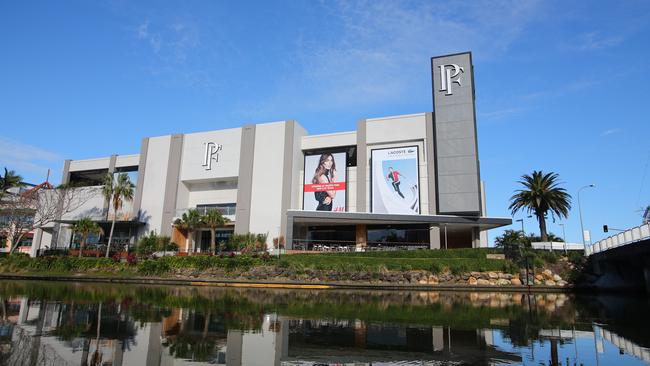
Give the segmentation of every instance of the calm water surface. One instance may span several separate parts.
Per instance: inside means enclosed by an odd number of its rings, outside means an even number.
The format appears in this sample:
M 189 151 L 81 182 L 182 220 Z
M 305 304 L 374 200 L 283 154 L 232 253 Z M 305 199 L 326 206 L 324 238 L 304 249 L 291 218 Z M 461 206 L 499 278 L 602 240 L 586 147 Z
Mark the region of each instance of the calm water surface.
M 650 363 L 650 304 L 648 298 L 619 296 L 583 296 L 560 294 L 449 292 L 412 292 L 233 289 L 198 287 L 178 287 L 5 281 L 0 284 L 1 319 L 0 324 L 0 365 L 203 365 L 486 365 L 509 364 L 542 365 L 645 365 Z

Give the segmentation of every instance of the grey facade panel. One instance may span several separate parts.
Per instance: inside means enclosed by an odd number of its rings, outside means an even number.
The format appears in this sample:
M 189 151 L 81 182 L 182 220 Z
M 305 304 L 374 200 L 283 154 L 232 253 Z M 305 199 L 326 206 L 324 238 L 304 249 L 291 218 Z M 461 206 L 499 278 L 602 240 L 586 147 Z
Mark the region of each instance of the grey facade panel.
M 427 165 L 428 187 L 428 202 L 429 214 L 434 215 L 437 213 L 436 182 L 435 175 L 437 163 L 435 157 L 435 148 L 434 117 L 433 113 L 426 113 L 426 144 L 425 148 Z
M 366 136 L 366 119 L 358 120 L 357 127 L 357 182 L 357 195 L 356 212 L 367 212 L 366 198 L 367 196 L 367 164 L 368 164 Z
M 71 161 L 72 160 L 68 159 L 64 161 L 64 165 L 62 175 L 61 182 L 62 184 L 66 184 L 69 183 L 70 175 L 70 165 Z
M 438 205 L 439 213 L 469 213 L 480 215 L 480 206 L 479 172 L 474 97 L 473 71 L 470 52 L 460 54 L 431 58 L 431 65 L 434 109 L 435 117 L 435 144 L 437 164 L 436 173 Z
M 474 139 L 470 137 L 471 138 L 449 138 L 439 139 L 439 143 L 437 144 L 438 154 L 439 158 L 447 157 L 466 156 L 471 156 L 476 157 L 476 152 L 475 148 Z M 476 167 L 476 158 L 473 164 Z
M 440 170 L 444 172 L 448 176 L 469 174 L 471 175 L 475 175 L 475 158 L 472 154 L 468 156 L 457 156 L 441 158 L 438 158 L 437 163 Z
M 141 147 L 140 151 L 138 169 L 138 179 L 136 185 L 136 189 L 134 197 L 133 208 L 133 218 L 140 218 L 140 214 L 142 199 L 143 188 L 145 175 L 147 154 L 149 141 L 149 138 L 144 138 L 141 143 Z
M 109 161 L 108 173 L 111 174 L 115 173 L 115 168 L 117 159 L 117 155 L 111 155 Z M 108 219 L 109 212 L 111 208 L 110 205 L 110 200 L 106 199 L 104 199 L 103 212 L 106 219 Z
M 171 236 L 171 224 L 176 212 L 176 197 L 178 188 L 182 157 L 183 135 L 181 134 L 171 135 L 167 175 L 165 183 L 165 191 L 163 205 L 163 209 L 161 225 L 161 235 Z
M 251 199 L 252 194 L 254 154 L 255 136 L 255 125 L 247 125 L 242 128 L 242 136 L 241 141 L 239 170 L 236 212 L 235 233 L 242 234 L 250 231 Z
M 286 212 L 291 206 L 291 195 L 294 182 L 292 180 L 293 177 L 292 172 L 294 152 L 294 132 L 296 123 L 292 120 L 285 122 L 284 151 L 284 157 L 282 177 L 283 180 L 282 185 L 281 218 L 280 235 L 284 235 L 286 238 L 287 217 Z

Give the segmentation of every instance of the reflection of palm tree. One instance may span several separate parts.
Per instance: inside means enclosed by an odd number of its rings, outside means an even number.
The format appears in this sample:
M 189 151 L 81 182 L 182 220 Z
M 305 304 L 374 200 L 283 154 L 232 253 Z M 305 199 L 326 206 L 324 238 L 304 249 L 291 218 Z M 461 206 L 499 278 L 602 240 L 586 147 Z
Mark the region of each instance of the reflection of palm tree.
M 102 303 L 99 303 L 97 318 L 96 344 L 96 349 L 91 360 L 91 364 L 92 366 L 96 366 L 101 364 L 102 354 L 100 350 L 100 337 L 101 323 Z

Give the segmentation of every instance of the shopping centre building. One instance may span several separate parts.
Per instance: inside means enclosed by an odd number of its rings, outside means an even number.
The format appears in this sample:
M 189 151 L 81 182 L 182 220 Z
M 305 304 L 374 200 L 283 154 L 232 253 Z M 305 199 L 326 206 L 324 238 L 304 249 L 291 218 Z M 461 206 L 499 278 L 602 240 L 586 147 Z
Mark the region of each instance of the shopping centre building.
M 172 222 L 189 209 L 219 209 L 231 222 L 218 229 L 217 240 L 224 240 L 234 233 L 267 233 L 269 248 L 273 238 L 284 237 L 287 249 L 378 248 L 406 247 L 430 249 L 487 246 L 487 229 L 511 224 L 510 218 L 487 217 L 478 156 L 474 95 L 473 71 L 470 52 L 431 58 L 434 112 L 421 113 L 359 120 L 354 131 L 309 136 L 304 127 L 294 120 L 245 125 L 238 128 L 143 138 L 139 154 L 110 156 L 96 159 L 65 161 L 62 182 L 93 187 L 97 193 L 80 208 L 63 216 L 54 226 L 36 231 L 32 250 L 68 247 L 73 240 L 70 225 L 82 217 L 90 217 L 107 228 L 114 215 L 100 192 L 105 173 L 128 173 L 136 185 L 134 199 L 126 202 L 116 217 L 115 239 L 117 243 L 135 243 L 139 237 L 151 231 L 172 237 L 184 251 L 186 234 L 173 227 Z M 196 232 L 197 248 L 209 248 L 210 236 L 208 230 Z

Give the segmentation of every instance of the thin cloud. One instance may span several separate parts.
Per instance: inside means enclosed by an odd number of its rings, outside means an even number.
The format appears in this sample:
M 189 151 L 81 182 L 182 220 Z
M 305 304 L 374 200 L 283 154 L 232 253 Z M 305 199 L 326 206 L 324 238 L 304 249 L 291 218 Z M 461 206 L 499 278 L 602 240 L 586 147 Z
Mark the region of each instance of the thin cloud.
M 54 165 L 58 166 L 63 159 L 59 154 L 34 146 L 3 138 L 0 138 L 0 168 L 6 167 L 11 170 L 14 170 L 25 178 L 30 175 L 42 176 L 44 180 L 47 169 Z
M 619 35 L 611 36 L 603 36 L 598 32 L 590 32 L 584 34 L 580 37 L 579 41 L 581 45 L 580 49 L 585 50 L 598 50 L 610 48 L 618 45 L 624 41 L 624 37 Z
M 265 115 L 285 113 L 277 110 L 278 106 L 291 105 L 293 113 L 299 108 L 334 110 L 354 106 L 372 105 L 399 100 L 411 94 L 414 89 L 429 89 L 429 58 L 433 55 L 472 50 L 475 58 L 496 58 L 503 54 L 520 35 L 528 23 L 537 15 L 538 1 L 467 2 L 443 3 L 422 2 L 412 3 L 389 1 L 350 2 L 343 1 L 321 3 L 332 25 L 332 32 L 343 35 L 339 38 L 326 40 L 311 39 L 309 34 L 298 34 L 296 51 L 293 56 L 294 64 L 274 94 L 253 109 L 248 104 L 239 107 L 244 117 L 259 118 L 254 111 L 261 112 Z
M 619 128 L 615 128 L 613 129 L 609 129 L 601 133 L 600 136 L 603 137 L 618 133 L 621 131 Z
M 518 114 L 524 111 L 524 108 L 515 107 L 517 108 L 507 108 L 486 112 L 479 112 L 479 120 L 494 121 L 501 120 L 516 114 Z

